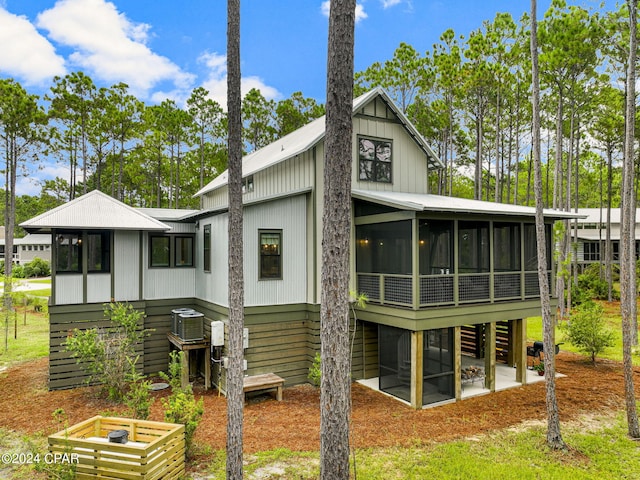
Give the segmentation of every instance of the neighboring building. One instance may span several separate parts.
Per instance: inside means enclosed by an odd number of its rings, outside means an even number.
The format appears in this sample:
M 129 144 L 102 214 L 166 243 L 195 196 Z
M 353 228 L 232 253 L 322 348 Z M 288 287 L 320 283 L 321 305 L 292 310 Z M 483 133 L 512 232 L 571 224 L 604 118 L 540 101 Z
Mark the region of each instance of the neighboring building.
M 27 234 L 24 238 L 14 238 L 13 253 L 12 257 L 14 263 L 23 265 L 32 261 L 33 259 L 38 258 L 49 262 L 51 259 L 51 235 L 47 234 Z M 5 240 L 3 236 L 0 240 L 0 259 L 5 260 Z
M 468 364 L 484 366 L 486 373 L 483 391 L 495 391 L 500 363 L 513 384 L 526 383 L 526 318 L 540 314 L 534 217 L 533 208 L 429 195 L 427 176 L 442 164 L 410 122 L 382 90 L 376 89 L 353 100 L 353 207 L 351 271 L 352 290 L 368 294 L 369 304 L 356 312 L 358 320 L 353 343 L 352 376 L 418 407 L 463 397 L 462 373 Z M 53 245 L 49 387 L 64 388 L 80 384 L 84 377 L 75 362 L 62 347 L 71 329 L 101 324 L 103 304 L 112 299 L 129 302 L 146 313 L 145 327 L 154 329 L 141 352 L 145 374 L 167 369 L 170 310 L 187 306 L 205 314 L 205 332 L 209 335 L 209 319 L 227 322 L 228 302 L 227 175 L 226 171 L 198 192 L 204 207 L 198 211 L 134 209 L 96 191 L 21 224 L 27 231 L 52 233 Z M 305 382 L 319 342 L 323 169 L 325 123 L 323 117 L 243 158 L 244 198 L 245 326 L 249 328 L 248 375 L 273 372 L 285 378 L 288 386 Z M 549 279 L 553 277 L 549 244 L 551 227 L 555 219 L 574 218 L 569 212 L 545 211 Z M 224 375 L 215 368 L 214 379 L 224 390 Z
M 605 250 L 607 234 L 607 208 L 582 208 L 577 213 L 583 217 L 571 222 L 573 229 L 571 238 L 577 238 L 576 254 L 579 270 L 582 271 L 587 266 L 593 263 L 605 263 Z M 619 264 L 621 225 L 621 208 L 612 208 L 609 234 L 611 243 L 613 263 Z M 640 238 L 640 210 L 636 210 L 636 220 L 635 239 Z M 635 250 L 636 260 L 640 259 L 640 240 L 635 240 Z

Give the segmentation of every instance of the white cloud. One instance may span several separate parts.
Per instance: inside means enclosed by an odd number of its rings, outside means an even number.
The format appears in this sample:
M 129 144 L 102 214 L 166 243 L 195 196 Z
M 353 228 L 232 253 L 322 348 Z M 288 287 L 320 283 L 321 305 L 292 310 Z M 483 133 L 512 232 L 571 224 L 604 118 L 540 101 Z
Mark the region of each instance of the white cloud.
M 401 3 L 403 1 L 401 0 L 380 0 L 383 8 L 386 9 L 392 7 Z
M 69 57 L 69 62 L 74 66 L 87 71 L 93 78 L 111 83 L 124 82 L 128 84 L 133 95 L 144 97 L 158 83 L 167 81 L 173 83 L 178 89 L 189 89 L 194 81 L 194 75 L 184 72 L 167 58 L 152 52 L 146 44 L 150 29 L 150 25 L 131 22 L 126 16 L 118 11 L 113 3 L 102 0 L 59 0 L 54 7 L 39 14 L 36 21 L 37 26 L 48 31 L 51 39 L 63 45 L 73 48 L 74 52 Z
M 198 60 L 206 65 L 208 72 L 207 79 L 203 82 L 202 87 L 209 91 L 209 97 L 221 105 L 224 110 L 226 110 L 227 100 L 227 73 L 226 56 L 213 52 L 215 53 L 204 53 Z M 267 99 L 276 99 L 281 96 L 280 92 L 273 87 L 267 85 L 260 77 L 254 76 L 242 77 L 241 84 L 241 92 L 243 96 L 253 88 L 260 90 L 263 96 Z
M 366 19 L 368 16 L 364 9 L 363 4 L 356 4 L 355 19 L 356 24 L 357 23 L 362 20 Z M 330 0 L 324 0 L 321 5 L 321 11 L 324 16 L 329 17 L 330 9 Z M 395 1 L 391 0 L 389 1 Z
M 66 72 L 63 58 L 56 54 L 54 47 L 47 39 L 40 35 L 26 17 L 12 14 L 0 8 L 0 53 L 0 75 L 14 77 L 30 85 L 49 83 L 55 75 L 64 75 Z

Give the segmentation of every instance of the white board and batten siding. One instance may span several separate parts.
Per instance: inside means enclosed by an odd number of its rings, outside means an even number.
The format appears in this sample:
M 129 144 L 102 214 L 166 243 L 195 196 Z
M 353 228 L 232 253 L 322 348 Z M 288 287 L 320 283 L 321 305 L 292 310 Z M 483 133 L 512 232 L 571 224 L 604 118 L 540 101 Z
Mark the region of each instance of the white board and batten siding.
M 215 304 L 227 306 L 228 302 L 228 217 L 226 213 L 200 219 L 196 242 L 198 246 L 197 258 L 196 291 L 196 297 Z M 211 270 L 205 273 L 203 259 L 204 229 L 206 225 L 211 225 Z
M 87 303 L 108 303 L 111 299 L 111 273 L 91 273 L 87 275 Z
M 245 279 L 245 305 L 250 306 L 300 303 L 306 302 L 307 286 L 307 246 L 306 195 L 299 195 L 251 206 L 245 209 L 244 225 Z M 259 280 L 259 230 L 282 230 L 281 254 L 282 258 L 282 280 Z
M 59 305 L 83 304 L 83 274 L 66 274 L 57 274 L 55 278 L 55 304 Z
M 243 193 L 243 202 L 250 203 L 266 198 L 272 198 L 313 188 L 314 177 L 313 148 L 301 154 L 252 174 L 248 172 L 245 176 L 253 175 L 253 191 Z M 204 195 L 203 202 L 203 209 L 213 209 L 228 206 L 228 189 L 226 185 Z M 322 161 L 321 157 L 318 161 Z
M 245 290 L 244 294 L 245 306 L 280 305 L 306 302 L 307 292 L 307 246 L 306 195 L 297 195 L 290 197 L 252 205 L 245 207 L 243 215 L 244 269 Z M 198 237 L 199 245 L 198 250 L 201 257 L 204 225 L 210 224 L 212 233 L 211 258 L 211 272 L 203 272 L 203 261 L 198 259 L 196 297 L 223 306 L 228 306 L 228 230 L 228 214 L 224 214 L 200 219 Z M 260 230 L 282 230 L 282 279 L 259 280 L 259 234 Z
M 140 232 L 134 231 L 116 231 L 114 239 L 115 252 L 114 261 L 114 296 L 117 301 L 136 301 L 141 299 L 140 290 Z

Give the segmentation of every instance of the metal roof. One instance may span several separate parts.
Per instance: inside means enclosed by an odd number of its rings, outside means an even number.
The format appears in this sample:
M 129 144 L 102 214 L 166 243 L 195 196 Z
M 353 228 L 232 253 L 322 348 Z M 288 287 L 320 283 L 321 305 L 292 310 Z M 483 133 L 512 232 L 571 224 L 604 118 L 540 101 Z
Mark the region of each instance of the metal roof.
M 266 146 L 243 157 L 242 164 L 243 177 L 253 174 L 298 155 L 310 149 L 322 140 L 325 134 L 325 115 Z M 376 88 L 358 97 L 353 100 L 353 114 L 367 105 L 370 101 L 379 96 L 394 112 L 413 138 L 418 143 L 428 156 L 428 160 L 433 168 L 441 168 L 443 164 L 411 122 L 398 108 L 382 88 Z M 227 184 L 229 171 L 225 171 L 196 193 L 195 196 L 200 196 Z
M 30 232 L 48 232 L 54 229 L 100 229 L 162 231 L 170 230 L 170 227 L 146 214 L 117 200 L 102 192 L 95 190 L 20 224 L 26 230 Z
M 145 214 L 157 220 L 164 221 L 180 221 L 190 217 L 199 212 L 199 210 L 187 209 L 180 209 L 158 208 L 136 208 L 136 210 Z
M 359 190 L 352 190 L 352 197 L 358 199 L 389 206 L 400 209 L 418 211 L 445 212 L 485 214 L 497 216 L 522 216 L 535 217 L 535 207 L 533 207 L 489 202 L 462 198 L 441 196 L 430 194 L 422 194 L 399 192 L 382 192 Z M 546 218 L 558 219 L 570 219 L 579 218 L 579 214 L 568 212 L 546 209 L 542 212 Z
M 607 207 L 601 208 L 579 208 L 577 212 L 587 216 L 579 221 L 579 223 L 593 224 L 597 224 L 601 222 L 604 224 L 607 222 Z M 621 208 L 611 208 L 611 224 L 620 224 L 621 220 Z M 640 223 L 640 209 L 636 209 L 636 223 Z
M 13 245 L 51 245 L 51 235 L 47 234 L 28 234 L 24 237 L 20 238 L 14 238 Z M 7 240 L 3 237 L 0 241 L 0 245 L 5 245 Z

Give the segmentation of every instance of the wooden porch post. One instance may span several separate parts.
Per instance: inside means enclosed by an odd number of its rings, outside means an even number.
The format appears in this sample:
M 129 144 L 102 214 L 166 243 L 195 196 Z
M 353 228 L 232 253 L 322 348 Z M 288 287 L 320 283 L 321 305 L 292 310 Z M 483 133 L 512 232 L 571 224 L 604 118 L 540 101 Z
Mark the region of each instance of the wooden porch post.
M 460 326 L 456 326 L 454 329 L 454 340 L 453 345 L 454 353 L 454 377 L 455 399 L 460 401 L 462 392 L 461 387 L 461 330 L 462 330 Z
M 424 335 L 423 331 L 413 331 L 411 334 L 411 386 L 410 390 L 411 406 L 416 409 L 421 409 L 423 405 L 423 371 Z
M 527 367 L 526 344 L 526 318 L 521 319 L 513 321 L 515 325 L 514 344 L 513 348 L 515 357 L 514 357 L 516 369 L 516 381 L 522 383 L 524 386 L 527 382 Z
M 496 361 L 496 325 L 495 321 L 490 323 L 486 324 L 485 333 L 485 347 L 484 351 L 485 357 L 485 373 L 486 377 L 485 382 L 486 382 L 485 387 L 491 391 L 495 391 L 496 383 L 496 375 L 495 371 Z

